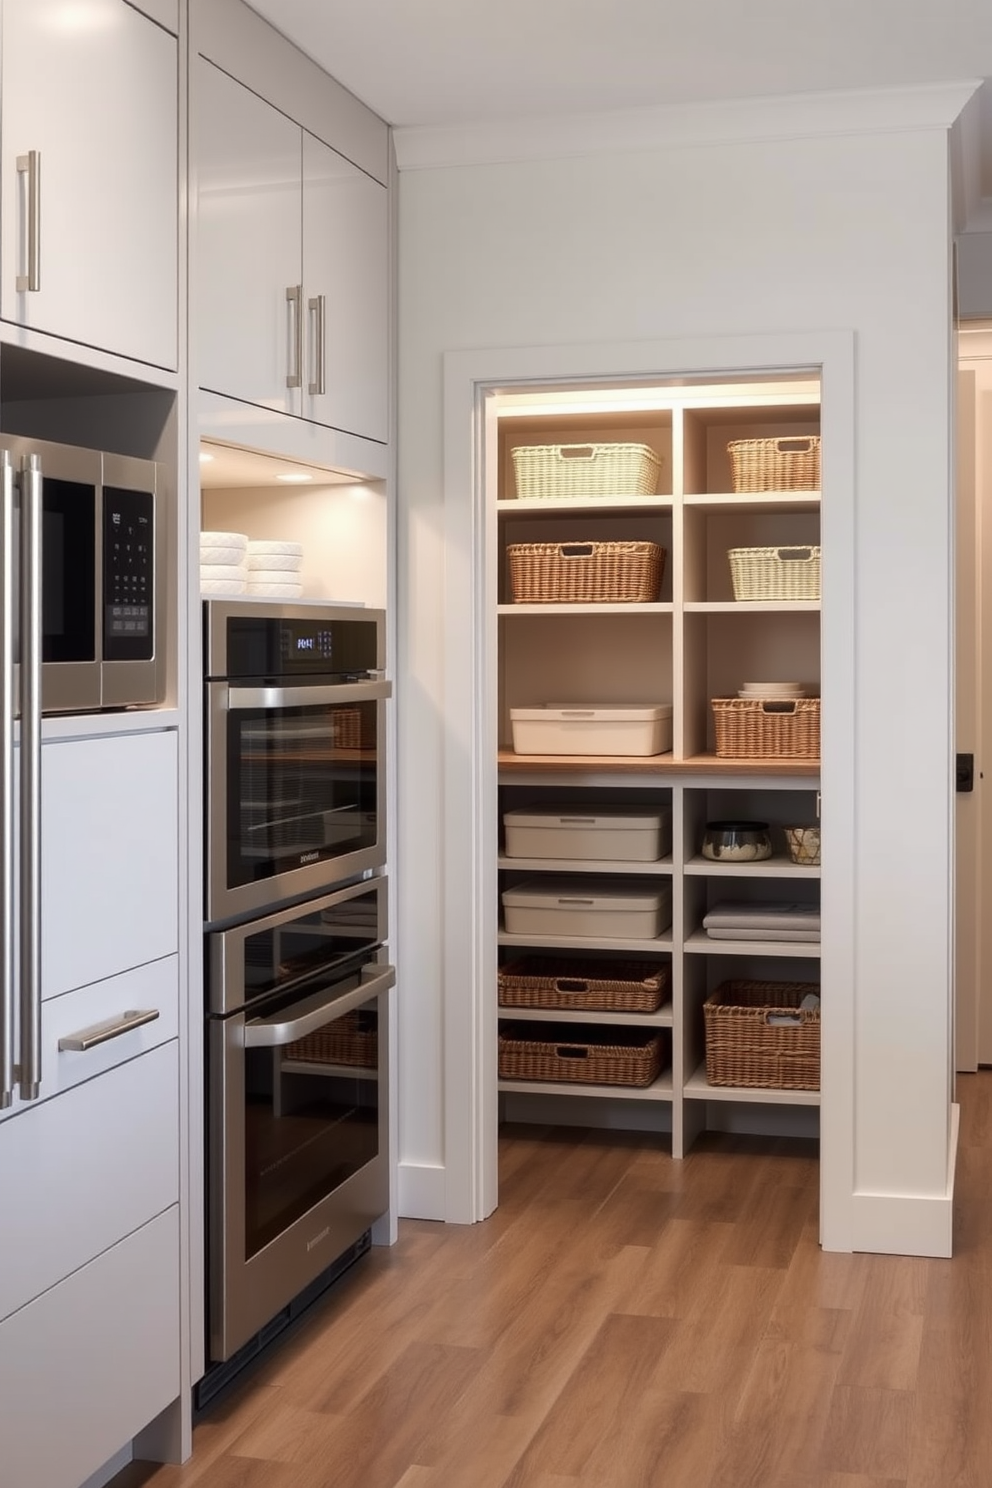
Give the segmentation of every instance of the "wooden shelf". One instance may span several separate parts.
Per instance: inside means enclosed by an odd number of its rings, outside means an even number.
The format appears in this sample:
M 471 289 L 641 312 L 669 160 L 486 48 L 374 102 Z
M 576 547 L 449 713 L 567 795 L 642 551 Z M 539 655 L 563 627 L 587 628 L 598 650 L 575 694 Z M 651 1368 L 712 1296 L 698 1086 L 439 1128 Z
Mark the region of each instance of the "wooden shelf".
M 727 514 L 743 512 L 762 514 L 817 513 L 821 507 L 821 493 L 817 491 L 783 491 L 778 492 L 726 493 L 685 493 L 682 498 L 683 505 L 719 514 Z
M 561 1023 L 588 1025 L 592 1023 L 625 1026 L 669 1028 L 673 1026 L 673 1010 L 670 1003 L 664 1005 L 652 1014 L 625 1012 L 577 1011 L 555 1009 L 519 1008 L 498 1005 L 498 1015 L 500 1019 L 514 1022 L 527 1021 Z
M 821 609 L 820 600 L 792 601 L 744 601 L 728 600 L 726 601 L 688 601 L 682 606 L 686 613 L 734 614 L 741 615 L 760 613 L 819 613 Z
M 676 759 L 671 753 L 651 756 L 525 755 L 502 749 L 497 754 L 500 775 L 512 776 L 515 772 L 572 774 L 576 775 L 607 772 L 618 775 L 682 776 L 697 775 L 762 777 L 819 778 L 820 760 L 796 759 L 763 760 L 747 759 L 729 759 L 706 753 Z
M 613 513 L 623 511 L 632 511 L 646 513 L 671 513 L 673 509 L 673 496 L 662 494 L 652 496 L 580 497 L 552 498 L 517 498 L 503 499 L 496 502 L 497 513 L 501 515 L 516 515 L 539 514 L 545 516 L 553 516 L 562 512 L 575 513 Z
M 799 941 L 712 939 L 703 930 L 697 929 L 687 936 L 684 942 L 684 950 L 688 953 L 716 955 L 774 957 L 818 959 L 821 953 L 821 942 Z
M 546 603 L 510 603 L 497 605 L 498 616 L 596 615 L 670 615 L 674 612 L 672 602 L 640 602 L 618 603 L 607 602 L 587 603 L 568 603 L 550 602 Z
M 557 859 L 512 857 L 500 855 L 497 862 L 498 869 L 512 871 L 611 875 L 672 877 L 673 863 L 670 854 L 659 860 L 647 862 L 600 860 Z
M 705 877 L 769 878 L 818 879 L 821 875 L 820 865 L 802 865 L 794 863 L 786 854 L 757 862 L 716 862 L 696 855 L 685 863 L 683 870 L 686 875 Z
M 605 938 L 601 936 L 534 935 L 514 934 L 500 929 L 497 935 L 497 943 L 502 946 L 538 949 L 546 948 L 585 951 L 611 950 L 643 953 L 670 952 L 673 944 L 671 930 L 667 931 L 660 937 L 652 939 Z
M 671 1070 L 662 1073 L 650 1087 L 587 1084 L 579 1082 L 560 1081 L 498 1080 L 498 1090 L 503 1093 L 603 1098 L 614 1100 L 625 1099 L 644 1101 L 671 1101 L 673 1094 Z
M 713 1101 L 800 1106 L 820 1106 L 820 1091 L 792 1090 L 719 1086 L 710 1085 L 707 1080 L 705 1061 L 694 1072 L 682 1088 L 685 1098 Z

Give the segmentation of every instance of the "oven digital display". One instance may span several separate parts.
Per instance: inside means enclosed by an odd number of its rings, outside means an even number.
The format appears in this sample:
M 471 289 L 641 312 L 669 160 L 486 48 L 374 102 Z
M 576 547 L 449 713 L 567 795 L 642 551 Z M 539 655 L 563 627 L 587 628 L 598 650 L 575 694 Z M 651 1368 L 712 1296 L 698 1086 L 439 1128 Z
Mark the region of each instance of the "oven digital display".
M 308 676 L 363 677 L 379 669 L 382 664 L 378 654 L 378 627 L 371 617 L 329 620 L 315 615 L 313 619 L 300 616 L 286 617 L 230 616 L 227 621 L 227 675 L 231 678 L 304 678 Z

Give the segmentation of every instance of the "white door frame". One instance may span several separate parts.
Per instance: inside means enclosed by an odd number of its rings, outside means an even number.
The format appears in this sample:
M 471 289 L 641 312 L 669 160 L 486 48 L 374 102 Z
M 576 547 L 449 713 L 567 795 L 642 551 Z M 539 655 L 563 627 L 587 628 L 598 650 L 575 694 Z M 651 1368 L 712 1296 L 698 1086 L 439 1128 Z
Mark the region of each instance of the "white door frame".
M 772 372 L 805 367 L 820 370 L 825 480 L 831 494 L 822 512 L 822 540 L 828 556 L 823 579 L 822 680 L 831 704 L 823 720 L 821 780 L 830 823 L 830 852 L 825 854 L 821 887 L 824 921 L 830 931 L 821 951 L 823 984 L 821 1131 L 821 1241 L 827 1249 L 851 1249 L 854 1173 L 855 710 L 854 335 L 837 331 L 458 351 L 444 357 L 444 691 L 445 703 L 443 923 L 444 1121 L 447 1220 L 467 1223 L 485 1218 L 497 1204 L 496 945 L 497 776 L 495 576 L 495 446 L 491 400 L 499 390 L 560 384 Z

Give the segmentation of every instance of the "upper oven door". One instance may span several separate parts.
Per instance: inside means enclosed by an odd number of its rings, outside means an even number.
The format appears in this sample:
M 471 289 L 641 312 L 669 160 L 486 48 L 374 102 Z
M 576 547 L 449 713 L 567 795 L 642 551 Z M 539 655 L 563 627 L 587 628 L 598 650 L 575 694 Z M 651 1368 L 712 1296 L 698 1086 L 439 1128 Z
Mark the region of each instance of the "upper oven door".
M 214 924 L 311 893 L 385 862 L 385 740 L 388 681 L 369 681 L 341 685 L 257 686 L 212 682 L 207 685 L 207 921 Z

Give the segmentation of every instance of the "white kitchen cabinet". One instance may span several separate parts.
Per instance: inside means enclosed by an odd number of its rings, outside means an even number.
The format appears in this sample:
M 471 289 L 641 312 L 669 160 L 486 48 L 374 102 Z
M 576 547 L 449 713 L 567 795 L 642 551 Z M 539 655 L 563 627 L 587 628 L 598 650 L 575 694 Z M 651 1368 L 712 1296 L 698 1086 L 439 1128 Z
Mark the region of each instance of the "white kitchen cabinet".
M 176 38 L 121 0 L 89 0 L 85 6 L 66 6 L 62 0 L 2 0 L 2 150 L 0 164 L 0 316 L 9 322 L 172 370 L 178 363 L 178 51 Z
M 383 443 L 388 435 L 388 233 L 386 188 L 214 65 L 200 57 L 194 73 L 194 152 L 196 185 L 195 338 L 199 385 L 207 389 Z
M 174 1205 L 0 1323 L 0 1474 L 5 1485 L 15 1488 L 78 1488 L 174 1399 L 178 1391 L 180 1338 L 179 1237 L 178 1208 Z

